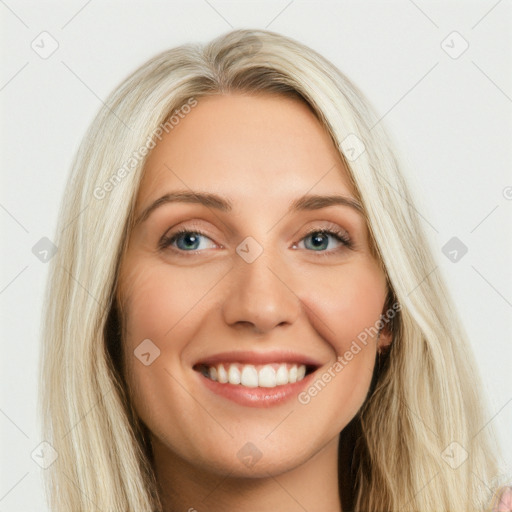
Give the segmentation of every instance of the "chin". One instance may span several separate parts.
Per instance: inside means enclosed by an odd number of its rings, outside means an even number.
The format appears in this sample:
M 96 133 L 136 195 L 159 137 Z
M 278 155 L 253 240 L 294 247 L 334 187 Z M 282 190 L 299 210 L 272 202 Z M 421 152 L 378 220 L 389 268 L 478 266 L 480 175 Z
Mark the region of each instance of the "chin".
M 296 454 L 289 454 L 270 452 L 263 453 L 250 445 L 244 445 L 241 450 L 234 453 L 232 452 L 215 455 L 211 454 L 209 459 L 204 464 L 203 469 L 221 476 L 229 476 L 231 478 L 239 478 L 243 479 L 247 478 L 256 479 L 262 478 L 275 477 L 292 470 L 296 468 L 311 457 L 301 457 Z

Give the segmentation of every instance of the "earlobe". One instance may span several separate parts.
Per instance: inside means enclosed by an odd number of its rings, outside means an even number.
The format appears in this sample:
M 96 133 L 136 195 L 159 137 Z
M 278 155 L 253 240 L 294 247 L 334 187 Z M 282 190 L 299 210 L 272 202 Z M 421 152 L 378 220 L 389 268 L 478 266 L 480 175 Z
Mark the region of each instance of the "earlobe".
M 390 329 L 387 326 L 379 330 L 377 338 L 377 351 L 380 353 L 385 353 L 389 351 L 392 341 L 393 335 Z

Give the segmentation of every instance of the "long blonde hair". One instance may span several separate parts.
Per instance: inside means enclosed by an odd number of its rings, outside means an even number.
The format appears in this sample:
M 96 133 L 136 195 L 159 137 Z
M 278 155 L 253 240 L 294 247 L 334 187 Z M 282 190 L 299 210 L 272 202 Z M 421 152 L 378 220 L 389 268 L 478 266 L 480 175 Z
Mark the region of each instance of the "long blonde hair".
M 348 167 L 350 178 L 363 205 L 375 251 L 387 274 L 391 301 L 400 303 L 400 311 L 393 323 L 393 343 L 375 378 L 372 392 L 357 415 L 358 434 L 353 453 L 354 511 L 483 511 L 488 505 L 497 482 L 496 446 L 490 427 L 484 428 L 486 419 L 477 370 L 465 333 L 432 256 L 390 142 L 379 119 L 359 90 L 331 63 L 311 49 L 287 37 L 264 30 L 234 30 L 205 45 L 184 45 L 161 53 L 136 70 L 110 96 L 89 129 L 75 159 L 60 213 L 56 254 L 52 261 L 46 299 L 44 337 L 40 373 L 40 399 L 44 438 L 53 446 L 59 456 L 45 472 L 49 504 L 54 512 L 91 510 L 148 512 L 161 509 L 147 441 L 130 404 L 121 363 L 122 345 L 115 297 L 119 264 L 125 247 L 146 156 L 159 132 L 173 129 L 168 116 L 179 117 L 184 105 L 208 95 L 234 92 L 286 94 L 306 101 L 326 128 Z M 346 142 L 363 151 L 356 159 Z M 465 461 L 457 467 L 449 461 L 455 456 Z

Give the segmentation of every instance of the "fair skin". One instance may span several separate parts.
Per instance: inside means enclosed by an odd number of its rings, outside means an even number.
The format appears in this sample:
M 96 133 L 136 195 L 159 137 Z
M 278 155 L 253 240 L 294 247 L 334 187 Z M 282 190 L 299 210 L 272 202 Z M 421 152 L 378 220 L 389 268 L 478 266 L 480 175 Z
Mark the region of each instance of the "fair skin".
M 370 250 L 369 232 L 363 214 L 348 203 L 356 200 L 346 169 L 325 129 L 305 105 L 293 99 L 272 95 L 236 94 L 199 98 L 197 106 L 152 149 L 136 201 L 134 226 L 121 264 L 118 295 L 124 314 L 125 363 L 134 408 L 151 433 L 155 470 L 165 511 L 293 511 L 304 510 L 341 511 L 338 483 L 338 436 L 364 403 L 371 382 L 377 347 L 389 344 L 391 336 L 385 329 L 378 340 L 373 334 L 355 355 L 306 403 L 298 400 L 299 393 L 307 392 L 347 351 L 360 333 L 375 324 L 383 311 L 387 290 L 384 272 Z M 284 363 L 290 383 L 271 387 L 217 382 L 203 374 L 224 361 L 242 370 L 251 363 L 258 373 L 268 363 L 275 370 Z M 232 204 L 231 209 L 220 210 L 212 203 L 154 201 L 176 191 L 216 194 Z M 304 195 L 341 196 L 349 202 L 287 212 L 291 203 Z M 149 339 L 161 352 L 151 364 L 144 365 L 133 353 L 142 341 Z M 292 366 L 307 361 L 306 378 L 294 383 Z M 333 234 L 317 234 L 323 228 L 349 238 L 350 247 Z M 190 232 L 174 237 L 179 228 Z M 235 399 L 225 390 L 235 388 Z M 251 262 L 245 255 L 258 256 Z M 249 236 L 250 243 L 240 245 Z

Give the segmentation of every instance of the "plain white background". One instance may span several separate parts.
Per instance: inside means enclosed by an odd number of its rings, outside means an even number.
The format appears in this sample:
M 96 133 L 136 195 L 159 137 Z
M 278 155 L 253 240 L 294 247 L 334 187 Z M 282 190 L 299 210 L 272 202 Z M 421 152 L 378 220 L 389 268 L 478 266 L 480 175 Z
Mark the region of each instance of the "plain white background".
M 0 0 L 2 59 L 0 74 L 0 101 L 2 106 L 0 219 L 2 238 L 2 263 L 0 275 L 1 357 L 0 436 L 1 440 L 0 512 L 45 510 L 40 479 L 42 470 L 30 456 L 41 441 L 36 413 L 37 369 L 40 339 L 40 314 L 48 266 L 33 255 L 32 248 L 42 237 L 54 238 L 57 213 L 71 161 L 86 128 L 108 94 L 127 74 L 159 51 L 187 42 L 204 42 L 232 28 L 266 28 L 295 38 L 322 53 L 358 84 L 380 113 L 406 159 L 408 178 L 441 272 L 448 281 L 480 366 L 491 412 L 488 420 L 500 433 L 508 473 L 512 466 L 512 281 L 511 271 L 512 164 L 512 7 L 509 0 L 468 2 L 396 1 L 251 1 L 243 2 L 212 0 L 143 2 L 99 1 L 38 2 Z M 468 252 L 454 264 L 443 254 L 442 248 L 454 235 L 468 247 Z M 53 54 L 43 59 L 30 45 L 51 49 L 52 39 L 59 45 Z

